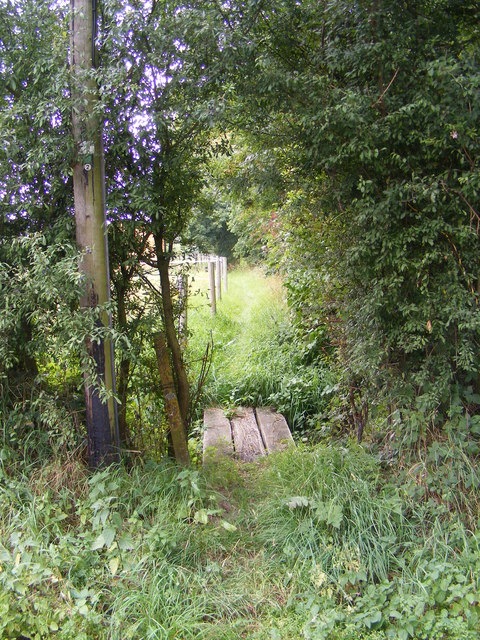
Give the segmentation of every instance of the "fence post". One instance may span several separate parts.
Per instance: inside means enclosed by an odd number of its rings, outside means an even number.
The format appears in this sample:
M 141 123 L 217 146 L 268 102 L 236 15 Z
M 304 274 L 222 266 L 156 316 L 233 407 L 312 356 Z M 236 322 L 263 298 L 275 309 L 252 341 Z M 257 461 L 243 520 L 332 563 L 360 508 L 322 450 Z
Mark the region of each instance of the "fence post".
M 180 310 L 179 317 L 179 328 L 178 328 L 180 347 L 185 350 L 187 343 L 187 328 L 188 294 L 188 274 L 180 274 L 178 278 L 178 286 L 179 306 Z
M 227 283 L 227 258 L 225 257 L 220 258 L 220 259 L 222 263 L 223 286 L 225 292 L 229 291 L 228 290 Z
M 209 287 L 210 298 L 211 314 L 213 317 L 216 313 L 216 308 L 215 285 L 215 263 L 213 260 L 209 260 L 208 263 Z
M 216 297 L 219 302 L 221 299 L 221 285 L 222 279 L 221 266 L 222 268 L 221 260 L 217 255 L 215 258 L 216 271 L 215 278 Z

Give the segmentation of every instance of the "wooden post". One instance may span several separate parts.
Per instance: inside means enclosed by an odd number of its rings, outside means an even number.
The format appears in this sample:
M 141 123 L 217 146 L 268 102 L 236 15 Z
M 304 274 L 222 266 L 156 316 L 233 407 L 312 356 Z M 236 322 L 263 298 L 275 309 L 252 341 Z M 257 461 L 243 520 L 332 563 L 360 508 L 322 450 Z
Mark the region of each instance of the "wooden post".
M 187 466 L 190 464 L 190 459 L 185 426 L 182 420 L 174 383 L 168 352 L 163 335 L 156 332 L 153 336 L 158 368 L 163 392 L 174 452 L 176 461 L 180 464 Z
M 216 268 L 215 279 L 216 297 L 219 302 L 221 299 L 221 260 L 217 255 L 215 258 L 215 264 Z
M 182 349 L 185 349 L 187 342 L 187 317 L 188 295 L 188 274 L 180 274 L 178 278 L 178 291 L 180 312 L 179 317 L 179 342 Z
M 228 290 L 227 283 L 227 260 L 226 256 L 221 258 L 222 264 L 223 285 L 223 287 L 225 292 L 229 291 Z
M 77 247 L 83 252 L 79 267 L 88 276 L 89 284 L 80 302 L 83 308 L 94 308 L 109 301 L 108 247 L 106 237 L 105 203 L 104 190 L 105 181 L 103 147 L 97 85 L 91 71 L 95 66 L 96 14 L 91 0 L 70 0 L 71 12 L 71 32 L 70 55 L 71 63 L 72 127 L 76 153 L 73 166 L 73 184 Z M 85 375 L 85 393 L 89 464 L 93 469 L 120 459 L 114 445 L 118 445 L 118 426 L 113 398 L 105 405 Z M 94 361 L 97 377 L 104 381 L 107 389 L 114 391 L 113 351 L 110 344 L 100 343 L 87 337 L 86 342 L 87 350 Z M 98 324 L 107 326 L 109 322 L 108 315 L 104 313 Z
M 216 308 L 215 285 L 215 261 L 209 260 L 208 264 L 209 286 L 210 302 L 211 310 L 211 314 L 213 317 L 216 313 Z

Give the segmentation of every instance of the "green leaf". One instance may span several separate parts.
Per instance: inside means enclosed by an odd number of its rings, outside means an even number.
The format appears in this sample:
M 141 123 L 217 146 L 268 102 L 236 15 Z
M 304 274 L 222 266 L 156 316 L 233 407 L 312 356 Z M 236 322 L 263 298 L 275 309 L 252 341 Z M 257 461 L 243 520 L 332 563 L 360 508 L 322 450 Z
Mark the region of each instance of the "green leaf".
M 396 610 L 391 610 L 393 611 L 389 612 L 389 617 L 400 620 L 401 618 L 402 620 L 402 614 Z
M 109 548 L 113 541 L 116 533 L 114 529 L 110 527 L 106 527 L 103 531 L 95 540 L 92 544 L 91 550 L 96 550 L 101 549 L 104 547 Z
M 342 506 L 337 504 L 331 503 L 328 513 L 327 519 L 327 523 L 333 526 L 334 528 L 339 529 L 341 525 L 343 518 L 343 510 Z
M 116 532 L 115 529 L 114 529 L 110 527 L 106 527 L 103 531 L 103 536 L 105 541 L 105 545 L 108 549 L 111 546 L 113 541 L 115 537 Z
M 382 618 L 382 612 L 378 610 L 376 611 L 375 611 L 371 614 L 365 620 L 365 625 L 369 628 L 381 622 Z
M 332 501 L 326 503 L 319 501 L 315 503 L 316 508 L 315 513 L 319 521 L 325 521 L 327 525 L 330 525 L 337 529 L 340 528 L 343 518 L 343 510 L 342 506 Z
M 105 545 L 105 540 L 103 534 L 100 534 L 91 545 L 91 550 L 95 550 L 102 549 Z
M 113 557 L 109 562 L 109 568 L 112 576 L 113 578 L 116 574 L 119 566 L 120 561 L 118 557 Z
M 309 499 L 307 497 L 303 496 L 294 496 L 287 501 L 287 505 L 291 510 L 301 507 L 308 507 L 310 503 Z
M 126 550 L 130 550 L 135 548 L 135 545 L 132 536 L 129 534 L 125 534 L 118 539 L 118 545 L 119 549 L 123 551 Z
M 203 509 L 200 509 L 195 513 L 194 518 L 194 522 L 202 524 L 207 524 L 208 522 L 208 515 L 207 510 Z
M 228 531 L 233 532 L 237 530 L 237 527 L 234 525 L 224 520 L 222 520 L 221 524 L 223 528 L 227 530 Z

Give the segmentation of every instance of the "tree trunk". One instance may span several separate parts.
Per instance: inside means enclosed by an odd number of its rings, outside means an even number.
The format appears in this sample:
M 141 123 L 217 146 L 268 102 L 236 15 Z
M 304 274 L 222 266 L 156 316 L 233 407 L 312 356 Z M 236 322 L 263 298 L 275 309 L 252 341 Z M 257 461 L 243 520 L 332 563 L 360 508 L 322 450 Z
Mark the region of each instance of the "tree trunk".
M 129 436 L 126 415 L 126 407 L 128 396 L 128 387 L 130 372 L 131 362 L 130 358 L 125 358 L 120 362 L 118 381 L 118 395 L 121 403 L 118 412 L 119 438 L 122 445 L 128 445 Z M 118 329 L 123 333 L 127 334 L 127 318 L 125 304 L 125 287 L 121 284 L 116 285 L 117 301 Z
M 119 438 L 121 446 L 128 446 L 129 444 L 130 436 L 127 423 L 127 418 L 126 414 L 127 410 L 128 390 L 128 385 L 130 374 L 130 369 L 131 363 L 128 358 L 120 363 L 118 386 L 118 396 L 121 403 L 118 412 Z
M 31 381 L 38 375 L 38 369 L 35 357 L 28 352 L 28 348 L 32 340 L 32 326 L 30 320 L 24 316 L 22 316 L 20 324 L 20 334 L 18 344 L 18 349 L 17 354 L 19 358 L 18 366 L 15 369 L 19 377 Z
M 174 451 L 175 459 L 181 464 L 187 466 L 190 464 L 190 459 L 185 427 L 180 412 L 179 404 L 175 392 L 175 388 L 170 363 L 169 356 L 162 333 L 156 333 L 154 336 L 154 344 L 157 358 L 157 362 L 160 376 L 170 430 L 171 439 Z
M 71 0 L 71 60 L 72 82 L 72 121 L 76 154 L 73 170 L 74 197 L 77 247 L 84 253 L 79 267 L 88 277 L 88 287 L 81 301 L 82 307 L 91 308 L 109 301 L 108 269 L 106 261 L 107 253 L 104 192 L 104 164 L 101 126 L 96 110 L 98 104 L 96 84 L 91 74 L 94 65 L 96 22 L 94 12 L 95 0 Z M 86 379 L 85 384 L 89 464 L 92 468 L 111 463 L 116 457 L 114 452 L 115 432 L 115 413 L 112 399 L 108 406 L 102 403 L 96 391 Z M 104 381 L 108 391 L 113 389 L 113 371 L 110 345 L 94 343 L 87 337 L 87 350 L 95 362 L 98 377 Z M 108 316 L 101 319 L 104 325 L 108 325 Z
M 161 242 L 157 242 L 157 238 L 155 238 L 158 268 L 160 279 L 162 298 L 163 316 L 166 340 L 170 351 L 175 378 L 178 401 L 183 424 L 187 428 L 190 405 L 190 392 L 188 380 L 183 360 L 181 347 L 179 343 L 175 326 L 169 274 L 169 257 L 165 256 L 162 249 Z

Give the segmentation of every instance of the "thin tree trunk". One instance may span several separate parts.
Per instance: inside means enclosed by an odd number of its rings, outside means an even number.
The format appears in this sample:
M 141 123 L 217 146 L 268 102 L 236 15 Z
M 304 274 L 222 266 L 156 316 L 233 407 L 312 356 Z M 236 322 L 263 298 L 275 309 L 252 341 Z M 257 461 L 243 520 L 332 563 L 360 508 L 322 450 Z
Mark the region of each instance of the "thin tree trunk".
M 77 246 L 84 253 L 79 268 L 88 276 L 89 285 L 81 301 L 82 307 L 91 308 L 109 301 L 109 286 L 106 259 L 104 186 L 104 171 L 103 148 L 100 122 L 95 112 L 97 104 L 97 88 L 91 72 L 94 65 L 94 42 L 96 28 L 92 0 L 71 0 L 71 33 L 72 109 L 73 135 L 76 147 L 76 157 L 73 169 L 74 196 Z M 86 378 L 85 383 L 89 464 L 92 468 L 111 463 L 116 457 L 114 453 L 115 431 L 115 413 L 112 400 L 108 406 L 101 402 L 97 392 Z M 98 378 L 104 381 L 108 390 L 113 390 L 113 371 L 110 345 L 94 343 L 87 337 L 87 350 L 94 360 Z M 101 319 L 104 325 L 108 325 L 108 316 Z
M 171 439 L 173 446 L 175 458 L 180 464 L 187 466 L 190 464 L 190 460 L 184 422 L 183 422 L 176 394 L 170 363 L 169 356 L 162 333 L 156 333 L 154 336 L 154 344 L 157 358 L 157 362 L 160 376 L 170 430 Z
M 131 361 L 128 358 L 120 363 L 118 383 L 118 396 L 121 403 L 119 407 L 118 414 L 119 434 L 120 444 L 123 446 L 128 446 L 130 437 L 127 422 L 127 413 L 128 387 L 130 373 Z
M 18 353 L 19 359 L 19 364 L 16 370 L 21 378 L 32 380 L 38 375 L 38 369 L 35 357 L 28 352 L 28 348 L 32 340 L 32 326 L 30 321 L 26 317 L 22 317 L 20 325 L 21 329 L 21 338 L 19 341 L 19 349 Z
M 118 412 L 119 438 L 121 445 L 127 445 L 129 437 L 126 414 L 126 408 L 128 396 L 128 387 L 131 364 L 131 359 L 127 357 L 122 360 L 119 367 L 118 384 L 118 395 L 121 403 Z M 117 305 L 118 327 L 122 333 L 127 333 L 127 318 L 125 304 L 125 287 L 119 283 L 116 287 L 117 297 Z
M 175 326 L 173 307 L 170 284 L 169 271 L 169 258 L 163 254 L 161 243 L 156 240 L 157 261 L 161 287 L 162 297 L 163 316 L 166 340 L 170 351 L 175 378 L 178 401 L 183 424 L 187 430 L 187 424 L 190 406 L 190 392 L 188 380 L 183 360 L 181 347 L 179 343 Z
M 480 394 L 480 370 L 477 374 L 475 382 L 475 389 L 476 393 Z M 480 275 L 477 279 L 477 306 L 480 296 Z

